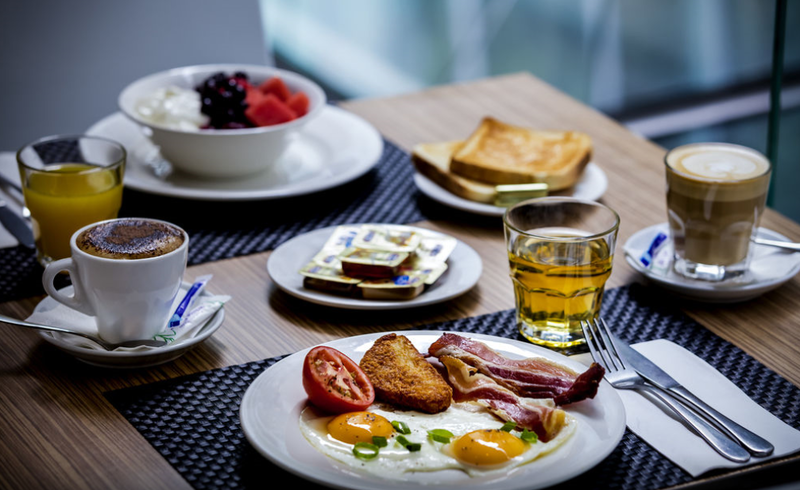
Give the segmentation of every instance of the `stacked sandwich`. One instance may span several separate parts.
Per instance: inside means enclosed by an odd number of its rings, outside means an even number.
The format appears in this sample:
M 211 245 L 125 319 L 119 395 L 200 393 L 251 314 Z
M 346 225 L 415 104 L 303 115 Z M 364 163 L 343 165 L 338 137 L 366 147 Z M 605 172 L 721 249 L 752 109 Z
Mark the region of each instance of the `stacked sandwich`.
M 447 259 L 457 244 L 456 238 L 403 225 L 366 224 L 339 226 L 316 255 L 299 271 L 304 277 L 304 288 L 370 299 L 412 299 L 436 282 L 447 269 Z
M 572 131 L 544 131 L 511 125 L 488 117 L 483 119 L 477 129 L 465 140 L 418 144 L 413 148 L 412 160 L 417 170 L 443 188 L 460 197 L 477 202 L 499 205 L 507 205 L 517 197 L 535 197 L 569 189 L 578 181 L 592 154 L 592 143 L 588 134 Z

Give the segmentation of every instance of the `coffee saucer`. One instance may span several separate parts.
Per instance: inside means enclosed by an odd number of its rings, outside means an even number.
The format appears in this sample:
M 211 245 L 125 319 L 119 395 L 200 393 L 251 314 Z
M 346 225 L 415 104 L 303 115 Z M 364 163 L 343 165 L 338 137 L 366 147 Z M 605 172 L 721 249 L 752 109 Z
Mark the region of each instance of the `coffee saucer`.
M 206 340 L 219 329 L 225 318 L 224 305 L 195 332 L 188 333 L 163 347 L 139 347 L 134 350 L 119 349 L 112 351 L 96 350 L 88 347 L 81 342 L 79 337 L 56 332 L 40 331 L 40 335 L 44 340 L 81 361 L 91 365 L 108 368 L 145 368 L 172 361 Z M 46 296 L 35 308 L 28 321 L 44 323 L 42 318 L 47 318 L 48 324 L 96 335 L 96 329 L 94 319 L 59 303 L 50 296 Z M 183 297 L 190 287 L 191 283 L 183 282 L 178 297 Z M 72 294 L 72 286 L 68 286 L 61 291 L 68 295 Z M 204 290 L 200 296 L 213 296 Z
M 654 283 L 682 297 L 697 301 L 713 303 L 732 303 L 750 300 L 776 288 L 793 278 L 800 270 L 800 253 L 783 250 L 775 247 L 751 244 L 754 248 L 749 271 L 741 277 L 716 283 L 686 278 L 673 271 L 671 259 L 665 261 L 662 267 L 648 268 L 642 263 L 641 258 L 659 232 L 669 236 L 668 223 L 661 223 L 641 230 L 630 237 L 623 247 L 626 260 L 632 267 Z M 792 241 L 780 233 L 764 228 L 758 228 L 757 233 L 758 238 L 786 241 Z M 668 257 L 672 256 L 672 243 L 667 239 L 663 253 Z

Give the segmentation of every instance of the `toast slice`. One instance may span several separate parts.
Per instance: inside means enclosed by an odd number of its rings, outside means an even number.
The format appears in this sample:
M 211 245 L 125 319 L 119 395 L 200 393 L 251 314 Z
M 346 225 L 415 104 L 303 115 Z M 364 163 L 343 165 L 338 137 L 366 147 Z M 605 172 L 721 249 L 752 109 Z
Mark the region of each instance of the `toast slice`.
M 450 171 L 451 156 L 463 145 L 464 141 L 458 140 L 443 142 L 418 144 L 412 148 L 411 160 L 417 171 L 453 194 L 468 200 L 490 204 L 494 203 L 497 193 L 493 185 L 468 179 L 455 174 Z
M 494 185 L 542 182 L 547 183 L 551 192 L 572 187 L 577 181 L 591 158 L 592 144 L 590 137 L 584 133 L 572 131 L 544 131 L 511 125 L 486 117 L 465 143 L 454 152 L 451 159 L 449 169 L 453 174 L 472 180 Z
M 378 338 L 366 352 L 360 362 L 360 366 L 373 384 L 377 399 L 397 406 L 421 411 L 427 413 L 438 413 L 448 409 L 452 400 L 452 389 L 435 367 L 428 362 L 407 337 L 391 333 Z

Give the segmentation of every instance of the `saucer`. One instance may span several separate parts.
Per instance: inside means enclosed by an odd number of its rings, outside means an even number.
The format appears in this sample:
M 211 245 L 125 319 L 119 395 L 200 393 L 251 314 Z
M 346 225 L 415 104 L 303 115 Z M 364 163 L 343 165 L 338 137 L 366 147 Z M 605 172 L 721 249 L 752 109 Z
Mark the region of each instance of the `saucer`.
M 225 317 L 224 305 L 203 325 L 193 337 L 187 338 L 183 337 L 163 347 L 126 351 L 117 350 L 113 351 L 94 350 L 63 340 L 71 335 L 56 332 L 40 331 L 40 336 L 47 342 L 87 364 L 107 368 L 142 368 L 158 365 L 174 360 L 204 341 L 219 329 Z M 91 331 L 84 326 L 88 323 L 93 323 L 93 319 L 58 302 L 47 295 L 34 309 L 34 315 L 46 313 L 60 319 L 58 326 L 86 332 L 96 334 L 96 331 Z M 180 297 L 191 287 L 191 283 L 182 282 Z M 67 294 L 71 294 L 73 286 L 68 286 L 62 290 Z M 201 296 L 211 296 L 208 292 L 204 291 Z M 82 326 L 74 329 L 74 325 Z
M 752 244 L 754 248 L 749 271 L 742 277 L 717 283 L 686 278 L 673 271 L 671 259 L 666 271 L 654 271 L 644 266 L 639 259 L 648 248 L 653 238 L 660 232 L 669 235 L 668 223 L 661 223 L 641 230 L 629 238 L 623 248 L 627 262 L 636 270 L 656 284 L 680 296 L 691 300 L 714 303 L 732 303 L 750 300 L 778 287 L 790 280 L 800 271 L 800 253 L 787 251 L 774 247 Z M 792 241 L 780 233 L 764 228 L 758 228 L 757 233 L 758 238 L 786 241 Z
M 298 131 L 286 151 L 274 167 L 255 175 L 239 179 L 207 179 L 172 170 L 171 164 L 163 159 L 142 128 L 119 112 L 106 117 L 89 128 L 87 134 L 110 138 L 123 144 L 128 151 L 124 181 L 126 187 L 148 193 L 180 198 L 214 201 L 239 201 L 277 199 L 313 193 L 347 183 L 365 174 L 378 163 L 383 151 L 383 140 L 378 131 L 362 118 L 342 109 L 330 105 L 323 108 L 320 114 Z
M 507 208 L 469 200 L 456 195 L 443 188 L 422 174 L 415 172 L 414 177 L 415 183 L 421 192 L 430 198 L 442 204 L 464 211 L 482 215 L 502 217 Z M 597 164 L 590 162 L 586 167 L 581 177 L 574 187 L 563 194 L 559 193 L 554 195 L 561 195 L 588 200 L 597 200 L 606 192 L 608 185 L 608 179 L 605 173 Z
M 316 304 L 347 309 L 370 310 L 391 310 L 413 308 L 447 301 L 467 292 L 476 284 L 482 273 L 482 262 L 480 256 L 469 246 L 459 241 L 447 261 L 448 269 L 435 283 L 418 296 L 409 300 L 375 300 L 349 297 L 308 289 L 303 286 L 303 276 L 298 272 L 321 249 L 336 227 L 334 226 L 313 231 L 296 237 L 284 243 L 271 253 L 267 263 L 267 270 L 272 280 L 278 288 L 293 296 Z M 425 233 L 440 234 L 431 230 L 424 229 Z M 408 227 L 412 229 L 422 230 L 420 228 Z

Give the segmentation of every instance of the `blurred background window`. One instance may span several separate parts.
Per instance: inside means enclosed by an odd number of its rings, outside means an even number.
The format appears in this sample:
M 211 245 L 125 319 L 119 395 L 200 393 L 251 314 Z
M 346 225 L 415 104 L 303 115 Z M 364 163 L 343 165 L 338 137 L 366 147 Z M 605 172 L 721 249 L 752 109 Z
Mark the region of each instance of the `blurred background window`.
M 721 141 L 742 144 L 766 153 L 770 82 L 776 3 L 764 0 L 261 0 L 262 23 L 269 48 L 277 64 L 305 72 L 325 85 L 333 99 L 395 95 L 435 85 L 522 71 L 527 71 L 627 125 L 632 130 L 668 148 L 690 142 Z M 800 48 L 800 2 L 790 0 L 787 11 L 781 121 L 772 206 L 795 220 L 800 220 Z

